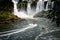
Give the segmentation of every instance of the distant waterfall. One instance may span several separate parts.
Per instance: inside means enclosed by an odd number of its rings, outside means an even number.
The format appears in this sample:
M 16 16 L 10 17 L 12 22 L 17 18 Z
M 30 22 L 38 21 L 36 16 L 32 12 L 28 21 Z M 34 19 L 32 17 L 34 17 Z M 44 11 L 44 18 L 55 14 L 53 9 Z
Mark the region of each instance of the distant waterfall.
M 28 15 L 31 15 L 31 5 L 28 1 L 27 10 Z
M 44 0 L 42 0 L 41 6 L 42 5 L 41 7 L 43 11 L 44 9 Z
M 27 11 L 22 10 L 24 9 L 21 10 L 20 8 L 20 11 L 18 11 L 17 6 L 17 4 L 19 0 L 12 0 L 12 1 L 14 4 L 14 15 L 15 15 L 21 18 L 33 18 L 33 16 L 42 11 L 46 11 L 44 10 L 48 11 L 46 10 L 51 10 L 53 6 L 54 2 L 50 2 L 52 1 L 50 0 L 47 1 L 46 9 L 44 9 L 44 4 L 45 0 L 39 0 L 37 3 L 36 10 L 35 12 L 32 8 L 31 10 L 31 0 L 28 1 L 27 7 Z M 24 1 L 25 0 L 23 0 L 23 1 Z
M 18 1 L 14 0 L 11 1 L 14 3 L 14 15 L 15 13 L 15 16 L 18 11 L 17 6 Z
M 37 2 L 36 13 L 40 11 L 40 5 L 41 5 L 40 1 Z
M 48 9 L 51 10 L 52 9 L 51 6 L 51 0 L 48 0 Z
M 48 0 L 46 6 L 46 11 L 51 10 L 52 10 L 54 2 L 51 2 L 51 0 Z
M 53 8 L 54 2 L 53 0 L 52 4 L 52 8 Z
M 46 5 L 46 9 L 45 9 L 47 12 L 48 8 L 48 2 Z
M 43 10 L 44 10 L 44 0 L 40 0 L 37 2 L 37 6 L 36 11 L 37 13 Z

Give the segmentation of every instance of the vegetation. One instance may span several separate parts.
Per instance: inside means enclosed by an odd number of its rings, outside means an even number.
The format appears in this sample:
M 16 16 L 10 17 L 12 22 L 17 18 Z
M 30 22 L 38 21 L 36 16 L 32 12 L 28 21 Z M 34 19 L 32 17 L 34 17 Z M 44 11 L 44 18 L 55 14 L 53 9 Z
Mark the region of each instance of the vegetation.
M 9 20 L 13 18 L 15 16 L 13 14 L 9 12 L 1 11 L 0 14 L 0 21 L 3 20 Z
M 51 10 L 47 16 L 49 19 L 52 19 L 52 22 L 56 22 L 58 28 L 60 25 L 60 15 L 57 10 L 52 10 L 52 12 Z
M 19 18 L 12 13 L 10 12 L 1 11 L 0 14 L 0 24 L 9 24 L 14 23 L 22 20 L 20 19 L 22 18 Z
M 48 16 L 47 14 L 48 18 L 53 19 L 52 21 L 55 21 L 57 25 L 57 27 L 60 27 L 60 0 L 51 0 L 55 2 L 54 3 L 53 7 L 54 5 L 53 10 L 49 10 L 49 14 Z
M 0 24 L 4 24 L 9 23 L 13 21 L 14 23 L 15 19 L 17 21 L 16 19 L 20 19 L 12 13 L 13 11 L 13 5 L 12 0 L 0 0 Z M 11 19 L 12 19 L 12 20 L 11 21 Z
M 60 1 L 58 0 L 51 0 L 54 1 L 54 5 L 52 6 L 54 6 L 52 10 L 44 11 L 41 12 L 36 16 L 41 17 L 45 17 L 49 19 L 52 19 L 52 22 L 56 22 L 58 28 L 59 26 L 60 28 Z
M 12 0 L 0 0 L 0 23 L 2 21 L 9 20 L 15 16 L 12 14 L 13 9 L 13 5 Z

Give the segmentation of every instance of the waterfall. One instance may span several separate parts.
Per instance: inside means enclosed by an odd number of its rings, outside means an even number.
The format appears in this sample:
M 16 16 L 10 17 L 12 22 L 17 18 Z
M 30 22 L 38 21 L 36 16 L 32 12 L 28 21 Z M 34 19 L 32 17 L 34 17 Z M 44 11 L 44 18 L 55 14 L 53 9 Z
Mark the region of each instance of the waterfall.
M 18 1 L 16 0 L 12 0 L 12 1 L 14 4 L 14 14 L 15 16 L 18 11 L 17 6 Z
M 52 4 L 52 8 L 53 8 L 54 2 L 53 0 Z
M 29 0 L 27 5 L 27 12 L 23 10 L 20 9 L 20 11 L 18 11 L 18 9 L 17 9 L 17 4 L 19 0 L 12 0 L 13 3 L 14 3 L 14 15 L 15 15 L 21 18 L 33 18 L 34 15 L 36 15 L 38 12 L 41 12 L 41 11 L 46 10 L 47 11 L 47 10 L 51 10 L 52 9 L 51 6 L 53 7 L 53 2 L 51 2 L 51 0 L 48 0 L 47 5 L 46 5 L 46 9 L 44 9 L 44 3 L 46 0 L 40 0 L 37 2 L 36 11 L 33 10 L 33 9 L 31 9 L 31 0 Z M 23 0 L 23 1 L 25 1 Z M 51 5 L 52 4 L 52 5 Z
M 50 1 L 52 0 L 48 0 L 46 6 L 46 11 L 51 10 L 52 10 L 53 4 L 54 3 Z
M 27 15 L 30 15 L 28 16 L 33 17 L 35 13 L 36 12 L 32 9 L 31 8 L 31 4 L 32 3 L 28 2 L 27 7 Z
M 40 10 L 44 10 L 44 0 L 42 0 L 42 5 L 41 3 L 42 6 L 41 7 L 42 9 Z
M 48 11 L 48 2 L 46 5 L 46 9 L 44 10 Z
M 51 10 L 51 0 L 48 0 L 48 10 Z
M 44 0 L 39 0 L 37 3 L 36 13 L 37 13 L 44 10 Z
M 18 0 L 12 0 L 13 3 L 14 3 L 14 15 L 15 15 L 21 18 L 33 18 L 33 17 L 29 16 L 30 14 L 29 13 L 30 13 L 30 4 L 28 3 L 28 8 L 27 8 L 28 9 L 28 14 L 26 14 L 26 12 L 22 10 L 22 11 L 18 11 L 18 9 L 17 9 L 17 3 L 18 3 Z M 29 15 L 28 14 L 29 14 Z
M 28 1 L 27 10 L 28 15 L 31 15 L 31 6 L 29 5 L 31 5 Z
M 42 3 L 38 2 L 37 3 L 36 13 L 40 11 L 40 4 Z

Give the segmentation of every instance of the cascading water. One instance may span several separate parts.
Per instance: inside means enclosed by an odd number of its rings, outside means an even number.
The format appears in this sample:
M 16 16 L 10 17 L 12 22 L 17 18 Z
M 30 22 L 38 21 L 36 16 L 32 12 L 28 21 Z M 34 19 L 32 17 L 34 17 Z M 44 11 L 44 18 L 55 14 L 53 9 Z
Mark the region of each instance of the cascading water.
M 14 15 L 16 15 L 21 18 L 33 18 L 34 15 L 39 12 L 43 10 L 44 10 L 44 0 L 43 1 L 39 0 L 39 2 L 37 4 L 36 12 L 32 10 L 34 9 L 31 9 L 31 4 L 29 0 L 27 7 L 27 12 L 23 11 L 19 11 L 18 13 L 17 5 L 18 1 L 14 0 L 11 1 L 14 3 Z
M 53 2 L 50 1 L 52 0 L 47 0 L 46 9 L 45 11 L 52 10 L 53 6 Z
M 54 2 L 53 0 L 52 4 L 52 8 L 53 8 Z
M 39 0 L 37 3 L 36 10 L 35 12 L 32 8 L 31 10 L 31 3 L 32 2 L 28 1 L 27 8 L 27 12 L 22 10 L 23 11 L 19 11 L 18 13 L 17 5 L 18 1 L 14 0 L 11 1 L 14 3 L 14 15 L 16 15 L 21 18 L 33 18 L 33 16 L 37 14 L 37 13 L 43 11 L 44 10 L 48 11 L 46 10 L 51 10 L 51 6 L 49 9 L 49 5 L 51 5 L 51 1 L 48 0 L 46 7 L 46 9 L 44 9 L 44 0 Z M 52 4 L 53 4 L 53 3 L 52 2 Z
M 15 15 L 21 18 L 33 18 L 33 17 L 29 15 L 31 10 L 30 9 L 29 4 L 28 2 L 28 14 L 26 14 L 27 12 L 26 12 L 23 10 L 18 12 L 17 5 L 18 1 L 14 0 L 11 1 L 14 3 L 14 15 Z
M 48 11 L 48 2 L 46 5 L 46 11 Z
M 34 16 L 36 12 L 32 9 L 31 8 L 31 2 L 28 2 L 27 9 L 27 15 L 29 15 L 32 19 L 33 17 Z
M 39 0 L 37 3 L 36 13 L 40 12 L 40 11 L 44 10 L 44 0 Z
M 14 13 L 16 16 L 17 11 L 18 13 L 17 5 L 18 1 L 16 0 L 12 0 L 12 1 L 14 4 Z
M 48 0 L 48 9 L 51 10 L 52 9 L 51 4 L 51 0 Z
M 42 0 L 41 6 L 42 4 L 41 9 L 43 12 L 44 8 L 44 0 Z
M 19 11 L 18 13 L 17 5 L 18 1 L 14 0 L 11 1 L 14 3 L 14 15 L 16 15 L 21 18 L 33 18 L 33 16 L 42 11 L 44 10 L 48 11 L 46 10 L 51 10 L 52 9 L 51 6 L 51 0 L 48 0 L 46 7 L 46 9 L 44 9 L 44 1 L 47 1 L 45 0 L 39 0 L 37 3 L 36 10 L 35 12 L 32 8 L 31 10 L 31 4 L 30 0 L 28 1 L 27 8 L 27 12 L 22 10 L 23 11 Z M 52 5 L 53 7 L 53 3 L 52 1 Z M 49 7 L 49 5 L 50 5 L 50 6 Z
M 38 1 L 37 4 L 36 13 L 39 12 L 40 12 L 40 7 L 41 3 L 40 2 L 42 1 Z
M 30 1 L 29 3 L 28 1 L 27 10 L 28 15 L 31 15 L 31 6 Z

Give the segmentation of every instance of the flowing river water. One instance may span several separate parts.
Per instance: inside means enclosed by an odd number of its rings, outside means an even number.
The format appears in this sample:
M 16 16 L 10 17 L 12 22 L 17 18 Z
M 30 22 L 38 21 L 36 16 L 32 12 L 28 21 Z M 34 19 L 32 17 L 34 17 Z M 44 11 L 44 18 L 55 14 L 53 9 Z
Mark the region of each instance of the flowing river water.
M 9 31 L 0 32 L 0 40 L 60 40 L 59 38 L 60 38 L 60 36 L 59 36 L 59 29 L 56 27 L 56 24 L 54 22 L 52 22 L 49 19 L 46 19 L 46 18 L 35 18 L 35 19 L 27 19 L 21 22 L 19 22 L 11 25 L 13 25 L 13 28 Z M 45 29 L 42 29 L 42 26 L 45 26 L 46 28 Z M 7 28 L 7 29 L 9 29 Z M 58 34 L 56 35 L 56 34 Z M 58 35 L 58 36 L 57 35 Z

